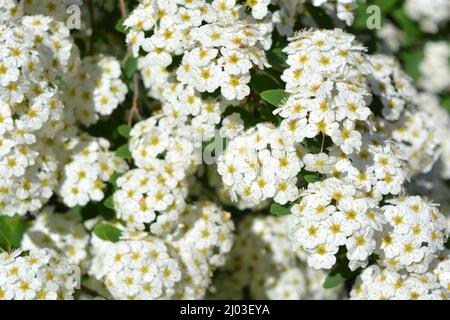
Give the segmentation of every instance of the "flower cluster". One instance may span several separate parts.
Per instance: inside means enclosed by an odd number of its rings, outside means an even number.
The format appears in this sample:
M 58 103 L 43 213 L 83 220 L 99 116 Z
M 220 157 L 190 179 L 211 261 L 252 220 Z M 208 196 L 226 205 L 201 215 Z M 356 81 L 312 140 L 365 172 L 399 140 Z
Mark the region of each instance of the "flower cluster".
M 78 205 L 86 205 L 90 200 L 101 201 L 104 197 L 105 182 L 109 180 L 114 173 L 120 173 L 125 171 L 128 167 L 124 160 L 117 157 L 113 152 L 109 151 L 109 143 L 106 139 L 100 138 L 94 138 L 88 135 L 82 134 L 70 140 L 65 146 L 71 158 L 65 160 L 65 165 L 61 174 L 61 180 L 59 193 L 63 199 L 64 203 L 71 207 Z
M 166 235 L 165 239 L 150 236 L 146 233 L 133 231 L 122 237 L 123 239 L 116 243 L 106 242 L 95 237 L 92 242 L 94 256 L 91 267 L 90 272 L 95 278 L 104 282 L 108 291 L 116 299 L 198 299 L 204 296 L 209 285 L 211 276 L 215 269 L 224 263 L 226 255 L 231 248 L 233 230 L 234 226 L 230 219 L 230 214 L 221 210 L 214 204 L 207 202 L 198 202 L 188 207 L 178 221 L 177 229 L 173 233 Z
M 402 70 L 399 63 L 391 57 L 383 55 L 377 55 L 370 57 L 373 64 L 374 72 L 371 78 L 374 94 L 381 98 L 382 109 L 381 113 L 383 117 L 377 116 L 376 122 L 377 131 L 382 133 L 396 142 L 399 148 L 399 153 L 404 159 L 408 159 L 407 165 L 410 176 L 420 173 L 428 172 L 439 157 L 442 143 L 439 133 L 433 120 L 433 110 L 428 110 L 422 106 L 424 102 L 418 94 L 413 85 L 412 81 Z M 376 106 L 379 110 L 380 105 Z
M 124 22 L 124 26 L 128 28 L 127 43 L 131 45 L 134 55 L 138 54 L 141 47 L 145 52 L 145 64 L 150 65 L 157 75 L 152 81 L 160 83 L 167 80 L 169 74 L 166 70 L 174 61 L 173 55 L 181 56 L 181 65 L 171 74 L 182 87 L 183 91 L 194 90 L 201 93 L 206 92 L 212 93 L 220 88 L 222 95 L 228 100 L 242 100 L 251 93 L 248 84 L 250 80 L 250 71 L 254 65 L 262 69 L 269 65 L 266 59 L 264 49 L 270 47 L 271 39 L 272 23 L 259 22 L 249 17 L 242 6 L 238 5 L 234 1 L 214 0 L 211 5 L 205 1 L 186 2 L 182 1 L 167 1 L 159 0 L 154 3 L 144 0 L 139 5 Z M 253 15 L 259 17 L 264 10 L 264 3 L 267 8 L 268 1 L 257 0 L 252 8 Z M 154 31 L 150 37 L 146 37 L 144 33 L 150 30 Z
M 114 194 L 114 206 L 117 216 L 127 222 L 128 227 L 142 230 L 145 224 L 149 224 L 152 234 L 159 235 L 163 235 L 172 231 L 179 219 L 181 212 L 185 209 L 186 205 L 185 199 L 188 192 L 187 183 L 182 166 L 171 165 L 161 160 L 155 160 L 151 165 L 144 169 L 133 169 L 127 172 L 117 180 L 118 189 Z
M 439 139 L 440 143 L 441 151 L 439 164 L 440 170 L 439 174 L 446 180 L 450 179 L 450 142 L 447 138 L 450 134 L 450 116 L 446 110 L 441 107 L 441 102 L 438 96 L 427 93 L 421 93 L 416 97 L 416 102 L 421 111 L 425 112 L 432 117 L 431 123 L 435 126 L 435 136 Z
M 449 61 L 450 57 L 450 46 L 447 42 L 441 41 L 436 42 L 427 42 L 424 49 L 424 57 L 419 66 L 421 77 L 419 84 L 423 89 L 429 92 L 438 93 L 448 91 L 450 91 L 450 65 Z
M 66 106 L 75 110 L 75 115 L 84 125 L 88 126 L 98 121 L 99 116 L 110 115 L 117 106 L 124 101 L 128 89 L 120 78 L 121 73 L 119 61 L 113 57 L 101 55 L 97 56 L 86 57 L 82 60 L 81 64 L 65 77 L 66 85 L 64 92 L 64 101 Z
M 64 108 L 54 83 L 58 74 L 66 70 L 71 60 L 71 50 L 73 45 L 66 27 L 61 23 L 44 16 L 16 16 L 17 20 L 7 20 L 0 25 L 1 38 L 0 43 L 1 60 L 0 65 L 0 183 L 0 208 L 8 214 L 21 213 L 38 210 L 50 197 L 56 183 L 55 172 L 57 168 L 56 155 L 57 151 L 45 142 L 52 141 L 53 145 L 64 141 Z M 16 7 L 11 6 L 11 11 Z
M 380 207 L 378 199 L 369 198 L 357 191 L 354 187 L 334 178 L 311 184 L 303 195 L 302 201 L 292 207 L 293 217 L 290 235 L 294 244 L 294 249 L 302 249 L 308 253 L 308 264 L 315 268 L 330 269 L 336 262 L 336 256 L 341 246 L 345 247 L 350 269 L 367 266 L 369 257 L 375 252 L 379 257 L 379 263 L 395 270 L 406 270 L 421 273 L 425 272 L 431 262 L 444 247 L 444 241 L 448 236 L 449 229 L 446 220 L 436 207 L 417 196 L 387 200 L 390 204 Z
M 17 250 L 10 253 L 0 253 L 0 300 L 32 300 L 36 299 L 43 300 L 60 300 L 73 299 L 73 294 L 76 287 L 80 281 L 76 266 L 70 263 L 64 258 L 58 255 L 54 250 L 48 249 L 31 249 L 26 256 L 23 251 Z
M 361 135 L 355 128 L 358 121 L 366 121 L 371 113 L 365 100 L 369 93 L 365 77 L 369 71 L 369 66 L 363 55 L 364 48 L 354 41 L 354 37 L 339 30 L 307 31 L 296 34 L 284 50 L 288 55 L 287 61 L 289 68 L 284 71 L 282 78 L 286 83 L 286 91 L 292 94 L 274 113 L 279 115 L 284 119 L 281 124 L 281 129 L 284 137 L 299 142 L 307 138 L 311 139 L 319 135 L 324 139 L 328 135 L 336 145 L 340 147 L 343 152 L 349 154 L 360 149 L 361 145 Z
M 244 288 L 248 286 L 251 299 L 337 299 L 340 293 L 341 287 L 330 290 L 324 289 L 322 285 L 325 277 L 324 271 L 317 271 L 307 267 L 291 250 L 287 232 L 289 221 L 288 217 L 281 218 L 257 215 L 258 216 L 247 216 L 240 222 L 236 239 L 228 261 L 213 283 L 213 291 L 210 295 L 211 298 L 242 299 Z M 230 275 L 225 278 L 225 274 Z
M 290 237 L 293 242 L 293 250 L 304 250 L 308 255 L 308 264 L 316 269 L 330 269 L 336 262 L 336 255 L 341 245 L 347 249 L 347 257 L 349 261 L 349 267 L 353 269 L 367 265 L 369 256 L 374 252 L 376 246 L 375 237 L 375 231 L 381 231 L 384 220 L 380 211 L 376 206 L 378 200 L 366 196 L 352 185 L 335 178 L 330 178 L 320 182 L 310 184 L 302 196 L 301 202 L 292 207 L 292 219 L 290 229 Z
M 435 163 L 440 155 L 441 145 L 441 140 L 437 134 L 436 128 L 431 116 L 425 112 L 417 110 L 406 110 L 398 121 L 392 123 L 381 119 L 377 119 L 378 130 L 384 133 L 398 143 L 399 149 L 399 153 L 403 159 L 408 159 L 407 165 L 410 170 L 409 175 L 413 175 L 419 172 L 428 172 Z
M 373 67 L 373 72 L 370 78 L 374 95 L 380 98 L 383 106 L 381 113 L 384 118 L 390 121 L 398 120 L 404 109 L 414 103 L 417 92 L 410 78 L 401 68 L 400 64 L 392 57 L 384 55 L 375 55 L 370 57 L 370 61 Z
M 397 273 L 389 269 L 385 269 L 375 265 L 365 268 L 358 278 L 350 294 L 351 299 L 366 300 L 447 300 L 450 294 L 450 291 L 448 286 L 450 277 L 450 266 L 447 252 L 447 256 L 443 256 L 443 261 L 437 263 L 433 270 L 422 274 L 408 273 Z
M 237 201 L 239 196 L 250 207 L 258 204 L 267 199 L 273 198 L 276 202 L 284 204 L 295 199 L 299 193 L 296 186 L 297 176 L 303 166 L 299 153 L 301 149 L 297 149 L 282 136 L 279 129 L 268 123 L 261 123 L 245 132 L 229 142 L 224 154 L 219 157 L 217 169 L 232 200 Z
M 161 239 L 152 237 L 146 237 L 142 239 L 132 239 L 122 240 L 116 243 L 103 241 L 98 238 L 92 239 L 92 245 L 94 254 L 90 273 L 98 279 L 102 279 L 110 293 L 115 299 L 143 299 L 147 300 L 164 299 L 171 299 L 177 292 L 177 286 L 182 278 L 182 267 L 173 247 L 169 245 Z
M 382 213 L 386 221 L 381 239 L 380 247 L 377 251 L 380 258 L 380 264 L 398 271 L 404 269 L 410 272 L 423 273 L 427 270 L 430 263 L 438 254 L 442 250 L 444 250 L 444 244 L 449 234 L 449 226 L 445 218 L 439 211 L 436 205 L 429 203 L 418 196 L 404 197 L 392 199 L 387 201 L 387 205 L 381 207 Z
M 441 25 L 443 25 L 450 20 L 450 3 L 445 0 L 429 0 L 425 2 L 420 0 L 407 0 L 405 3 L 405 11 L 408 16 L 412 19 L 419 22 L 421 29 L 426 32 L 431 33 L 437 33 Z
M 182 114 L 180 110 L 175 107 L 171 107 L 172 114 L 153 116 L 143 121 L 137 123 L 132 129 L 130 133 L 130 151 L 137 167 L 144 168 L 151 166 L 160 159 L 164 159 L 167 163 L 181 168 L 187 172 L 195 169 L 196 160 L 196 153 L 201 147 L 201 143 L 206 137 L 210 138 L 214 131 L 208 133 L 200 132 L 196 133 L 194 127 L 186 123 L 187 116 Z M 211 103 L 212 110 L 208 111 L 202 108 L 205 112 L 205 117 L 209 119 L 213 119 L 211 125 L 215 126 L 216 119 L 220 121 L 220 107 Z M 206 116 L 210 112 L 211 116 Z M 167 109 L 171 108 L 167 105 Z
M 181 215 L 176 232 L 167 236 L 167 239 L 171 241 L 182 257 L 186 245 L 197 251 L 198 256 L 207 261 L 210 266 L 215 268 L 224 264 L 226 255 L 231 249 L 233 238 L 234 225 L 231 219 L 231 214 L 213 203 L 208 201 L 199 201 L 189 205 Z
M 50 248 L 60 253 L 67 258 L 70 263 L 87 268 L 89 235 L 83 226 L 81 216 L 77 211 L 70 211 L 66 213 L 61 213 L 55 212 L 55 208 L 47 207 L 40 211 L 37 215 L 31 226 L 24 235 L 21 246 L 24 250 L 31 250 L 41 248 Z

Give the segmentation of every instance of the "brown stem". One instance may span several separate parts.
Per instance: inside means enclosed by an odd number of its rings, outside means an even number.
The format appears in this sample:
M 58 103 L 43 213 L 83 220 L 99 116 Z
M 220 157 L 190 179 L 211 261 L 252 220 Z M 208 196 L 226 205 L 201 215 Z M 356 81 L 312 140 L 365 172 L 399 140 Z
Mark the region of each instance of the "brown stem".
M 119 6 L 121 14 L 122 17 L 124 18 L 128 15 L 127 10 L 125 3 L 125 1 L 123 0 L 119 0 Z
M 128 116 L 128 125 L 131 129 L 134 113 L 138 114 L 139 102 L 139 75 L 137 74 L 136 73 L 133 77 L 134 89 L 134 93 L 132 102 L 132 106 Z

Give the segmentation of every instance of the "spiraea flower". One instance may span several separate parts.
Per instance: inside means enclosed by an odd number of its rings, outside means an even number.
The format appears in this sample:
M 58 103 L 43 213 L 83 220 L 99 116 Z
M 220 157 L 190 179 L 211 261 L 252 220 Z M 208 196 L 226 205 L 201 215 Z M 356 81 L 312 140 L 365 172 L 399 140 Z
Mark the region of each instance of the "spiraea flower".
M 325 275 L 324 271 L 317 271 L 307 267 L 304 263 L 291 249 L 288 234 L 289 217 L 258 216 L 247 216 L 239 223 L 237 236 L 228 261 L 214 281 L 210 298 L 242 299 L 244 292 L 244 288 L 248 287 L 251 299 L 336 299 L 342 288 L 338 287 L 332 290 L 326 290 L 322 286 Z M 222 277 L 225 272 L 230 277 Z
M 109 143 L 106 139 L 100 138 L 94 138 L 86 134 L 81 134 L 65 144 L 65 153 L 68 158 L 64 160 L 65 166 L 62 168 L 61 173 L 59 193 L 66 205 L 72 207 L 79 205 L 86 205 L 90 200 L 101 201 L 104 197 L 103 189 L 106 187 L 106 183 L 114 173 L 122 173 L 127 170 L 128 166 L 124 160 L 117 157 L 113 152 L 109 150 Z
M 89 234 L 83 226 L 81 216 L 77 211 L 71 211 L 64 213 L 55 212 L 55 209 L 51 207 L 46 207 L 38 213 L 30 228 L 25 232 L 21 245 L 24 250 L 29 250 L 41 248 L 48 248 L 56 251 L 67 258 L 69 262 L 84 268 L 88 266 L 88 254 Z
M 186 198 L 188 191 L 184 168 L 179 165 L 174 165 L 161 160 L 155 160 L 152 165 L 142 169 L 133 169 L 127 172 L 117 180 L 118 189 L 114 194 L 114 206 L 117 216 L 127 222 L 128 227 L 142 230 L 145 224 L 149 224 L 151 233 L 160 236 L 172 231 L 186 206 Z
M 64 103 L 75 111 L 75 115 L 84 125 L 88 126 L 98 121 L 99 117 L 109 115 L 122 103 L 128 90 L 124 82 L 120 79 L 121 73 L 119 61 L 115 58 L 109 56 L 99 55 L 84 58 L 79 66 L 65 77 L 66 85 L 64 92 Z
M 284 119 L 281 124 L 282 132 L 284 137 L 300 142 L 306 138 L 311 139 L 319 135 L 323 140 L 327 136 L 347 154 L 359 151 L 361 144 L 361 135 L 355 127 L 357 123 L 366 121 L 371 113 L 365 98 L 370 94 L 366 80 L 369 70 L 363 47 L 356 42 L 353 35 L 347 34 L 339 30 L 331 30 L 311 31 L 305 30 L 293 37 L 288 45 L 284 50 L 288 55 L 287 61 L 289 68 L 284 71 L 282 78 L 286 83 L 286 91 L 291 94 L 273 114 L 278 114 Z
M 409 272 L 424 273 L 433 259 L 437 257 L 440 251 L 444 250 L 444 244 L 449 234 L 449 227 L 447 221 L 434 204 L 426 201 L 418 196 L 396 198 L 387 201 L 388 204 L 382 207 L 381 210 L 386 220 L 386 224 L 383 232 L 380 236 L 380 247 L 376 250 L 380 258 L 380 263 L 388 268 L 399 270 L 405 269 Z
M 364 269 L 358 278 L 350 293 L 351 299 L 360 300 L 447 300 L 450 293 L 448 289 L 436 274 L 429 272 L 423 274 L 405 273 L 400 273 L 374 265 Z M 447 278 L 450 271 L 447 265 L 445 271 L 440 273 L 445 275 L 444 279 Z
M 250 207 L 271 198 L 280 204 L 284 204 L 295 199 L 299 192 L 296 186 L 297 176 L 303 166 L 296 147 L 283 137 L 278 129 L 267 123 L 261 123 L 230 141 L 223 155 L 219 156 L 217 168 L 227 191 L 234 202 L 240 199 L 244 200 Z
M 45 16 L 20 16 L 20 10 L 8 1 L 2 7 L 15 14 L 0 25 L 1 38 L 0 43 L 1 60 L 0 66 L 0 208 L 3 214 L 12 215 L 16 213 L 23 214 L 37 210 L 50 198 L 57 182 L 56 178 L 58 145 L 64 142 L 68 135 L 66 123 L 71 122 L 69 111 L 66 115 L 58 88 L 55 84 L 57 76 L 66 71 L 73 58 L 72 53 L 73 43 L 69 36 L 69 31 L 63 24 Z
M 145 236 L 120 241 L 115 243 L 104 241 L 98 238 L 92 239 L 92 247 L 94 250 L 94 254 L 91 268 L 89 273 L 99 280 L 105 283 L 106 287 L 114 299 L 127 299 L 131 300 L 138 299 L 152 300 L 161 299 L 170 299 L 175 296 L 179 284 L 182 279 L 182 268 L 180 260 L 173 247 L 168 243 L 158 238 L 143 235 Z
M 450 5 L 448 1 L 444 0 L 430 0 L 425 3 L 425 2 L 418 0 L 407 0 L 405 3 L 405 11 L 408 16 L 419 23 L 422 30 L 429 33 L 437 33 L 440 26 L 445 24 L 450 18 Z
M 355 269 L 368 264 L 368 258 L 376 249 L 375 233 L 382 230 L 385 220 L 377 205 L 377 201 L 367 196 L 351 184 L 347 184 L 343 181 L 335 178 L 330 178 L 323 181 L 310 184 L 302 196 L 301 202 L 292 207 L 292 217 L 290 229 L 290 237 L 293 243 L 293 250 L 302 250 L 307 253 L 308 265 L 316 269 L 330 269 L 336 262 L 336 255 L 341 245 L 346 248 L 350 268 Z
M 73 295 L 76 288 L 80 281 L 80 274 L 76 266 L 72 264 L 65 258 L 59 255 L 53 249 L 33 249 L 26 253 L 21 250 L 17 250 L 10 253 L 0 253 L 0 300 L 64 300 L 73 299 Z
M 427 42 L 424 49 L 424 57 L 419 66 L 419 70 L 421 74 L 419 82 L 420 87 L 427 91 L 435 93 L 447 92 L 450 91 L 450 65 L 449 61 L 450 55 L 450 46 L 447 42 L 441 41 L 435 42 Z
M 381 112 L 384 118 L 390 121 L 398 120 L 403 110 L 413 103 L 416 96 L 417 92 L 413 85 L 411 78 L 402 70 L 400 65 L 395 58 L 384 55 L 375 55 L 370 57 L 370 61 L 372 65 L 373 72 L 370 78 L 374 95 L 380 97 L 383 107 Z
M 212 93 L 219 89 L 223 97 L 228 100 L 243 100 L 249 93 L 250 70 L 255 66 L 261 69 L 269 66 L 263 49 L 270 47 L 272 24 L 257 21 L 248 16 L 235 1 L 215 1 L 211 4 L 206 1 L 198 1 L 191 3 L 177 3 L 158 0 L 156 4 L 144 0 L 139 4 L 125 21 L 124 25 L 127 29 L 127 42 L 131 47 L 136 56 L 142 47 L 146 57 L 140 61 L 140 65 L 148 65 L 144 72 L 152 72 L 167 78 L 167 69 L 174 61 L 173 56 L 181 56 L 181 64 L 172 74 L 187 93 L 192 89 L 200 93 L 207 92 Z M 246 5 L 252 7 L 252 13 L 255 18 L 261 18 L 266 14 L 268 1 L 264 0 L 247 1 Z M 157 82 L 161 83 L 161 79 L 148 78 L 147 85 L 153 85 Z M 147 38 L 144 32 L 153 30 L 153 34 Z

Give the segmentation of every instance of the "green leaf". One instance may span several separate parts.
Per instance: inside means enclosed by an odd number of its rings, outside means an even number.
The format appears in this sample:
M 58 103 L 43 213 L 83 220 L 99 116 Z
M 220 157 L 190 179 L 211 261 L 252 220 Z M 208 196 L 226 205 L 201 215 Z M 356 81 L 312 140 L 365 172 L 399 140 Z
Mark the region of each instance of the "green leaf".
M 442 107 L 446 109 L 446 110 L 450 112 L 450 96 L 447 96 L 442 98 L 441 103 Z
M 112 195 L 108 197 L 104 200 L 103 204 L 106 205 L 104 206 L 110 209 L 114 209 L 114 204 L 113 197 Z
M 398 2 L 400 0 L 384 0 L 382 1 L 376 1 L 376 3 L 380 8 L 382 12 L 387 12 L 391 10 Z M 373 2 L 375 1 L 370 1 Z
M 28 224 L 24 221 L 22 217 L 18 215 L 11 217 L 3 217 L 5 221 L 8 225 L 11 231 L 10 242 L 13 248 L 19 248 L 21 245 L 22 238 L 28 227 Z
M 445 244 L 445 247 L 448 249 L 450 249 L 450 236 Z
M 3 216 L 0 216 L 0 247 L 4 249 L 5 250 L 10 250 L 11 248 L 11 229 Z
M 128 143 L 121 146 L 117 149 L 115 153 L 117 157 L 124 159 L 131 159 L 131 152 L 130 152 Z
M 131 128 L 126 124 L 122 124 L 124 125 L 120 125 L 117 129 L 118 133 L 123 137 L 127 138 L 128 139 L 130 138 L 130 134 Z
M 128 79 L 131 79 L 137 70 L 137 61 L 138 61 L 136 57 L 131 56 L 123 63 L 123 67 L 122 65 L 125 74 Z
M 117 22 L 115 26 L 115 30 L 116 30 L 121 33 L 126 33 L 126 31 L 125 27 L 123 23 L 125 19 L 125 18 L 121 17 L 123 18 L 120 18 Z
M 101 223 L 101 224 L 96 225 L 93 230 L 96 236 L 103 240 L 114 242 L 118 242 L 122 233 L 119 229 L 110 224 L 105 223 Z
M 286 207 L 281 205 L 277 203 L 272 203 L 271 207 L 270 208 L 270 213 L 277 216 L 282 216 L 291 214 L 291 212 L 290 207 Z
M 287 56 L 282 50 L 282 48 L 274 48 L 267 53 L 267 57 L 270 64 L 273 65 L 277 65 L 281 66 L 285 68 L 288 67 L 287 62 L 286 64 Z
M 348 268 L 346 259 L 337 263 L 332 269 L 327 276 L 324 282 L 323 287 L 327 289 L 330 289 L 335 287 L 343 283 L 357 274 L 356 272 L 353 272 Z
M 307 183 L 313 183 L 319 181 L 323 180 L 321 179 L 323 178 L 317 175 L 304 175 L 303 177 Z
M 265 71 L 262 73 L 252 73 L 251 79 L 250 82 L 250 86 L 252 90 L 258 93 L 261 93 L 267 90 L 273 89 L 276 88 L 280 88 L 282 87 L 281 83 L 276 77 L 269 73 Z
M 276 90 L 269 90 L 265 91 L 260 94 L 261 98 L 271 104 L 277 107 L 281 104 L 283 100 L 289 96 L 289 94 L 283 90 L 279 89 L 274 89 Z
M 123 175 L 123 173 L 117 172 L 115 172 L 111 177 L 108 182 L 112 185 L 114 190 L 117 189 L 117 179 Z
M 305 3 L 306 12 L 310 14 L 315 22 L 319 28 L 334 29 L 334 24 L 332 20 L 321 7 L 316 7 L 309 3 Z
M 408 46 L 414 44 L 421 35 L 421 31 L 416 23 L 409 19 L 409 18 L 406 14 L 403 8 L 398 8 L 393 12 L 393 16 L 395 21 L 406 35 L 404 41 L 405 45 Z
M 415 50 L 411 50 L 402 52 L 400 56 L 404 70 L 409 75 L 416 81 L 420 78 L 419 64 L 423 59 L 424 58 L 424 54 L 423 50 L 413 49 Z

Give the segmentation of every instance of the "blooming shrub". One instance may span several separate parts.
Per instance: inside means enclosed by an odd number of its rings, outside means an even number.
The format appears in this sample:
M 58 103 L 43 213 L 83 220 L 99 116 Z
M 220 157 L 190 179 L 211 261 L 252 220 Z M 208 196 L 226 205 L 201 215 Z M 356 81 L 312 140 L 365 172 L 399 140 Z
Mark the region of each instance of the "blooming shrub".
M 450 73 L 448 31 L 449 1 L 301 0 L 159 0 L 108 1 L 80 3 L 69 0 L 0 0 L 0 299 L 8 299 L 334 299 L 445 299 L 449 297 L 450 173 Z M 377 5 L 383 19 L 374 19 L 371 5 Z

